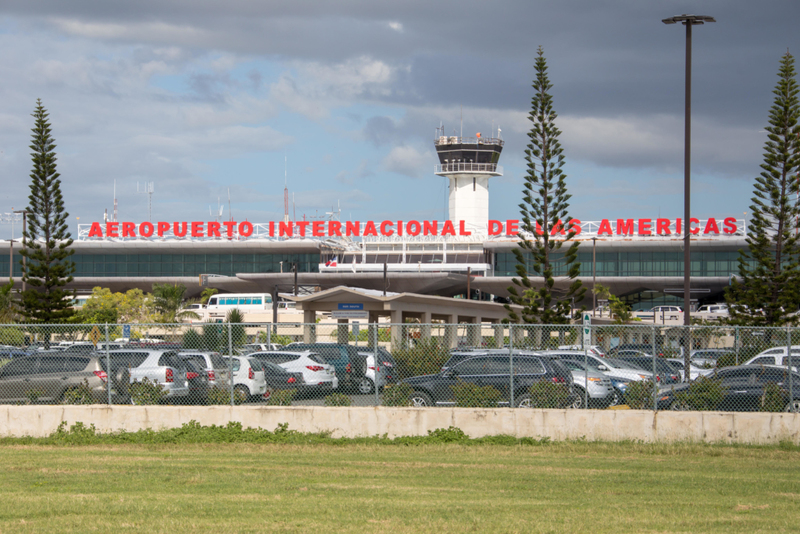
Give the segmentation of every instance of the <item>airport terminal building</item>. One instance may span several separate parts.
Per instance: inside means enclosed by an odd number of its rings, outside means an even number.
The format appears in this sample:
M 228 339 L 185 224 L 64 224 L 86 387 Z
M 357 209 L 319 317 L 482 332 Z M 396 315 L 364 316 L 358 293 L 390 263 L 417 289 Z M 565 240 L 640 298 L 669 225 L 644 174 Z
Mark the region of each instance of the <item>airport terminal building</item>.
M 498 161 L 504 142 L 496 138 L 439 137 L 434 142 L 440 160 L 433 173 L 449 180 L 449 216 L 447 221 L 387 220 L 382 221 L 288 220 L 257 223 L 230 221 L 105 221 L 79 225 L 73 246 L 76 269 L 72 286 L 80 293 L 88 293 L 97 285 L 121 292 L 137 287 L 149 292 L 153 283 L 181 283 L 188 287 L 187 296 L 198 296 L 204 285 L 228 292 L 282 293 L 296 291 L 307 292 L 339 286 L 447 296 L 467 295 L 482 300 L 506 296 L 517 266 L 513 250 L 518 244 L 520 220 L 491 220 L 488 208 L 488 184 L 490 177 L 503 175 Z M 580 276 L 587 288 L 600 283 L 640 311 L 659 304 L 683 304 L 683 220 L 662 218 L 612 218 L 588 222 L 577 219 L 565 221 L 552 232 L 557 237 L 573 230 L 579 243 Z M 719 218 L 691 219 L 691 298 L 699 304 L 718 302 L 738 269 L 739 249 L 746 247 L 746 221 L 721 214 Z M 21 287 L 21 239 L 0 244 L 0 274 L 11 269 L 16 285 Z M 591 295 L 588 291 L 586 305 L 591 306 Z

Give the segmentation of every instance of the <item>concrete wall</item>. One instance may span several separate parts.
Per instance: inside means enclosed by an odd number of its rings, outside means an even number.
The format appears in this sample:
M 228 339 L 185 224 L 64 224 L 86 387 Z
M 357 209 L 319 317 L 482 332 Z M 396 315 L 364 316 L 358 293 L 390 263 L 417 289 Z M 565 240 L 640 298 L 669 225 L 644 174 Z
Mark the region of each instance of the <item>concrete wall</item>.
M 694 441 L 766 444 L 787 440 L 800 445 L 800 414 L 782 413 L 662 412 L 630 410 L 568 410 L 440 408 L 340 407 L 235 407 L 111 406 L 0 406 L 0 436 L 46 436 L 54 432 L 61 422 L 92 424 L 101 432 L 120 430 L 134 431 L 146 428 L 156 429 L 177 427 L 194 419 L 204 425 L 224 425 L 231 421 L 241 422 L 243 426 L 272 430 L 282 423 L 288 423 L 290 429 L 305 432 L 331 431 L 335 437 L 373 436 L 386 434 L 390 437 L 424 435 L 430 430 L 456 426 L 472 437 L 501 434 L 557 440 L 584 438 L 588 440 Z

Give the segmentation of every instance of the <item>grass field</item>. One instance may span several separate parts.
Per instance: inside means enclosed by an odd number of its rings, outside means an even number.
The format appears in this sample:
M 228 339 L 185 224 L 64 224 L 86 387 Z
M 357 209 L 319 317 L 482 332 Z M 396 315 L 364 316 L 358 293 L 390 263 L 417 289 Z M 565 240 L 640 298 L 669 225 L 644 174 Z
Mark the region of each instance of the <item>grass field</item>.
M 507 445 L 446 443 L 434 444 L 389 444 L 366 441 L 302 444 L 302 438 L 290 443 L 171 443 L 80 445 L 55 445 L 6 440 L 1 443 L 0 532 L 365 532 L 410 533 L 429 532 L 797 532 L 800 528 L 800 450 L 796 447 L 741 447 L 694 444 L 664 445 L 567 442 Z

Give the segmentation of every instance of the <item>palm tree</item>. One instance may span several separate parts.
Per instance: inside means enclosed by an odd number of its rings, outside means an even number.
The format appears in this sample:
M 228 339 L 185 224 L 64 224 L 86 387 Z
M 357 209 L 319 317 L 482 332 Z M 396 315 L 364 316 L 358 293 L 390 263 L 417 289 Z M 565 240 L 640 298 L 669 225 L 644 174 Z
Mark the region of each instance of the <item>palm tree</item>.
M 200 319 L 199 315 L 193 311 L 185 310 L 181 311 L 183 301 L 183 297 L 186 291 L 186 287 L 178 284 L 153 284 L 153 304 L 157 322 L 162 323 L 176 323 L 189 318 Z

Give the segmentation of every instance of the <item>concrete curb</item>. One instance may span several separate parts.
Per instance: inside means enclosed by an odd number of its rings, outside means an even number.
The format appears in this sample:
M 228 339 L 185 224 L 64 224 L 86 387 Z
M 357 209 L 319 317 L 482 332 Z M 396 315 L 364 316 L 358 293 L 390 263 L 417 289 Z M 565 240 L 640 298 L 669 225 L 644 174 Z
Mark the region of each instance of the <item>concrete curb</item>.
M 0 406 L 0 437 L 45 437 L 54 432 L 62 422 L 92 424 L 101 432 L 175 428 L 193 420 L 203 425 L 224 425 L 233 420 L 247 427 L 274 430 L 279 424 L 288 423 L 290 429 L 305 432 L 331 432 L 334 437 L 360 437 L 386 434 L 390 437 L 424 435 L 437 428 L 458 427 L 471 437 L 505 434 L 519 437 L 548 438 L 552 440 L 581 439 L 592 441 L 624 441 L 663 442 L 686 441 L 756 444 L 775 444 L 784 440 L 800 445 L 800 414 L 777 413 L 686 412 L 630 410 L 572 410 L 370 407 L 322 407 L 210 406 L 206 407 L 158 406 L 65 406 Z

